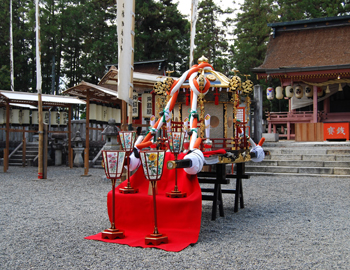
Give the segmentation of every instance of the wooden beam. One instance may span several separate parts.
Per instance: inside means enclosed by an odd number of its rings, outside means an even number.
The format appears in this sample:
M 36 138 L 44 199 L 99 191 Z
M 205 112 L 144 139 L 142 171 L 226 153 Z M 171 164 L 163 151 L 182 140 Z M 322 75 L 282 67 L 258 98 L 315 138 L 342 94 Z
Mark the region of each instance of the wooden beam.
M 89 130 L 89 115 L 90 95 L 88 91 L 86 102 L 86 139 L 84 157 L 84 176 L 90 176 L 88 175 L 89 171 Z

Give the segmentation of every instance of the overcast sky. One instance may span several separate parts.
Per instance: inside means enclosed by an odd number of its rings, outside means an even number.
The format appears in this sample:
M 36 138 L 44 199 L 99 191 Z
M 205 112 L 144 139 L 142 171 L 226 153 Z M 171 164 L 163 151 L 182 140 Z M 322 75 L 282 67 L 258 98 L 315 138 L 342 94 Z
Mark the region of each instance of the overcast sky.
M 191 12 L 191 5 L 192 1 L 190 0 L 174 0 L 173 3 L 179 2 L 178 8 L 183 15 L 187 15 L 190 16 Z M 233 3 L 232 5 L 233 0 L 214 0 L 215 3 L 223 9 L 224 9 L 230 6 L 233 7 Z M 236 0 L 236 2 L 242 3 L 245 1 L 243 0 Z

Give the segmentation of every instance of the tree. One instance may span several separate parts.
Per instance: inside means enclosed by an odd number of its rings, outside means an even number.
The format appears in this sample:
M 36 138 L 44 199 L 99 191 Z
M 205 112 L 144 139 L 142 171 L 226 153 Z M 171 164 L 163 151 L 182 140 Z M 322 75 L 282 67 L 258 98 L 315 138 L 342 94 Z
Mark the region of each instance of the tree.
M 227 25 L 219 21 L 218 16 L 232 12 L 233 11 L 229 9 L 224 11 L 220 7 L 215 4 L 213 0 L 203 0 L 199 3 L 198 10 L 198 20 L 196 24 L 196 31 L 195 44 L 196 46 L 194 55 L 194 59 L 198 59 L 203 55 L 208 58 L 216 70 L 226 73 L 230 68 L 228 64 L 228 54 L 229 44 L 227 39 L 225 30 Z
M 173 4 L 171 0 L 161 0 L 160 2 L 156 2 L 153 0 L 136 0 L 135 37 L 135 61 L 142 61 L 154 59 L 168 59 L 168 69 L 176 71 L 174 75 L 178 75 L 182 72 L 188 69 L 189 47 L 189 32 L 190 24 L 179 12 L 177 8 L 177 4 Z

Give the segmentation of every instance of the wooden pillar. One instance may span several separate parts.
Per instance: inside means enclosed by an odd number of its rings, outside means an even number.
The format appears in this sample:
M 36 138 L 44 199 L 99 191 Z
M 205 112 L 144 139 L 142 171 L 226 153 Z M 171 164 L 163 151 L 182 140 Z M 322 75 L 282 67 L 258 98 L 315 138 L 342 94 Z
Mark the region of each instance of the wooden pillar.
M 122 123 L 121 128 L 124 131 L 128 130 L 127 129 L 127 113 L 128 105 L 123 99 L 122 101 L 121 120 L 121 125 Z
M 326 113 L 330 113 L 330 97 L 327 98 L 323 101 L 324 103 L 323 102 L 324 106 L 323 104 L 324 108 L 324 112 Z
M 287 125 L 287 140 L 290 140 L 291 129 L 290 128 L 290 123 L 288 120 Z
M 84 176 L 90 176 L 88 175 L 89 169 L 89 130 L 89 112 L 90 98 L 89 91 L 87 95 L 86 106 L 86 143 L 84 155 Z
M 23 125 L 22 141 L 22 166 L 25 167 L 26 165 L 26 141 L 25 132 L 25 128 Z
M 72 136 L 71 118 L 72 116 L 72 105 L 69 105 L 68 110 L 68 164 L 70 168 L 73 168 L 73 155 L 71 142 Z
M 317 95 L 317 86 L 313 86 L 313 123 L 317 123 L 317 113 L 318 115 L 317 100 L 318 96 Z
M 3 168 L 4 172 L 7 172 L 9 165 L 9 138 L 10 120 L 10 107 L 9 102 L 7 99 L 6 106 L 6 146 L 4 152 L 4 161 Z

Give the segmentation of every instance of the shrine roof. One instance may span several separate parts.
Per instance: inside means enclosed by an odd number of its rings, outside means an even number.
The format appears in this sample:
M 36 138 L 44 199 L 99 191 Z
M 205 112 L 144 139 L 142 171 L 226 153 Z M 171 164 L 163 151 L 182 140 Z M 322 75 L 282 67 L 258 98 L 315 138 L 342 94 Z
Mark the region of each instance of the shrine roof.
M 350 16 L 340 16 L 342 17 L 323 18 L 308 20 L 303 20 L 291 22 L 268 24 L 273 29 L 273 33 L 270 37 L 264 62 L 261 66 L 251 69 L 256 73 L 264 73 L 271 74 L 275 73 L 302 72 L 350 69 Z

